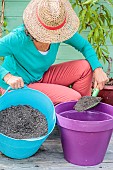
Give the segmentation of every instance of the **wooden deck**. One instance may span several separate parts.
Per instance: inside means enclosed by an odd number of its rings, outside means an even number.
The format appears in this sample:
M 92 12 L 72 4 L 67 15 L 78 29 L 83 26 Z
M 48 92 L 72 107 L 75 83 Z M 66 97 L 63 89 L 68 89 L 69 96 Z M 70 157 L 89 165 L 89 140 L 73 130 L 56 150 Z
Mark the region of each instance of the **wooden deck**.
M 0 155 L 0 170 L 79 170 L 83 169 L 94 170 L 113 170 L 113 136 L 111 140 L 104 159 L 103 163 L 100 164 L 95 166 L 85 167 L 74 165 L 69 163 L 64 159 L 59 134 L 58 130 L 55 127 L 55 129 L 48 139 L 44 142 L 42 149 L 41 149 L 33 156 L 27 159 L 19 160 L 11 159 L 1 154 Z

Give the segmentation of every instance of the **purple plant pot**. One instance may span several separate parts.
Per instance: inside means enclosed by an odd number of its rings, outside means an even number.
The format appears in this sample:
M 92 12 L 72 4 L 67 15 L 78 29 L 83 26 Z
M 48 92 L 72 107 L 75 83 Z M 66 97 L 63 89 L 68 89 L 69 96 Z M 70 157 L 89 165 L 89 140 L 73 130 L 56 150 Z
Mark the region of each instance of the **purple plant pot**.
M 113 106 L 106 104 L 101 103 L 97 106 L 93 108 L 88 110 L 89 111 L 79 112 L 75 111 L 73 108 L 76 103 L 77 102 L 73 101 L 71 102 L 67 102 L 59 104 L 55 107 L 56 114 L 57 118 L 57 124 L 58 124 L 61 136 L 61 140 L 64 156 L 65 159 L 69 162 L 77 165 L 86 166 L 93 166 L 98 164 L 102 162 L 106 153 L 107 148 L 112 134 L 113 124 Z

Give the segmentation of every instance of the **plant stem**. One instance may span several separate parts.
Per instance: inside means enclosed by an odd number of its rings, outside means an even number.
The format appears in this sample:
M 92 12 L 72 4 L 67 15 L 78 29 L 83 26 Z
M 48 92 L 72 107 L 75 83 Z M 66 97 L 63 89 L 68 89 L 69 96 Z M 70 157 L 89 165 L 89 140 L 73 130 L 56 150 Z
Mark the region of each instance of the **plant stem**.
M 112 63 L 113 59 L 110 57 L 106 58 L 106 59 L 108 63 L 108 68 L 106 73 L 108 77 L 110 76 L 110 72 L 112 67 Z

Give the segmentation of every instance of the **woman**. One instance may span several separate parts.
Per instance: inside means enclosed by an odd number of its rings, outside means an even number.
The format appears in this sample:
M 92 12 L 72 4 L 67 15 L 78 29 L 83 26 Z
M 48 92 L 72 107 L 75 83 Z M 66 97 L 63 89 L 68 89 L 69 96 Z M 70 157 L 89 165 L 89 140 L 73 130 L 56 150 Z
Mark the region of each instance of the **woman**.
M 14 89 L 22 88 L 26 83 L 30 87 L 41 91 L 50 97 L 54 104 L 67 101 L 73 100 L 77 100 L 86 95 L 91 95 L 92 76 L 94 80 L 94 88 L 96 87 L 102 90 L 105 84 L 108 79 L 106 75 L 103 70 L 101 65 L 97 58 L 96 54 L 90 43 L 80 36 L 77 32 L 79 25 L 79 20 L 71 6 L 68 0 L 32 0 L 28 5 L 25 10 L 23 16 L 24 24 L 17 28 L 7 35 L 0 40 L 0 56 L 4 56 L 5 58 L 4 62 L 0 68 L 0 83 L 2 94 L 9 85 Z M 68 44 L 72 46 L 83 54 L 85 58 L 84 60 L 76 60 L 55 65 L 52 65 L 55 61 L 59 46 L 61 42 Z M 71 84 L 72 88 L 68 88 Z

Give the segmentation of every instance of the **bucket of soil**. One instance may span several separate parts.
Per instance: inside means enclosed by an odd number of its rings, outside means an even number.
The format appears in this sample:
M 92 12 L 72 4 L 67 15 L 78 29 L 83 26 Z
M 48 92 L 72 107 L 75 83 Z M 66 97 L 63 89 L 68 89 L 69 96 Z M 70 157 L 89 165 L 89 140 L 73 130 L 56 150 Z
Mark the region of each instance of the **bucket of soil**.
M 1 97 L 0 98 L 0 151 L 7 156 L 11 158 L 20 159 L 27 158 L 31 156 L 36 153 L 42 144 L 53 130 L 55 125 L 56 119 L 54 106 L 52 102 L 46 95 L 39 91 L 24 87 L 24 88 L 16 90 L 9 89 L 11 90 L 9 91 L 7 90 L 5 94 Z
M 67 102 L 59 104 L 55 107 L 56 114 L 57 118 L 57 122 L 61 136 L 61 140 L 64 156 L 65 159 L 69 162 L 76 165 L 85 166 L 93 166 L 98 164 L 102 162 L 106 153 L 107 148 L 112 134 L 113 126 L 113 106 L 101 103 L 92 109 L 90 109 L 86 111 L 81 112 L 77 112 L 74 108 L 74 107 L 76 103 L 75 101 L 70 101 L 72 102 Z

